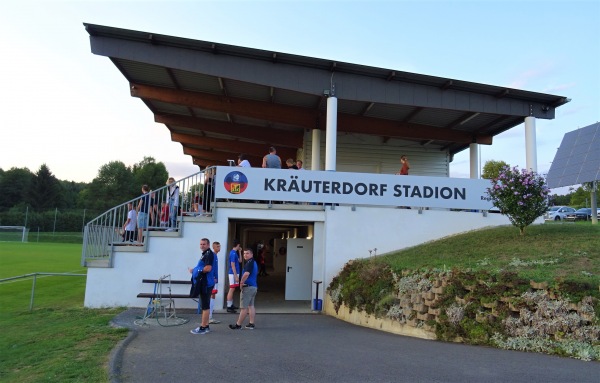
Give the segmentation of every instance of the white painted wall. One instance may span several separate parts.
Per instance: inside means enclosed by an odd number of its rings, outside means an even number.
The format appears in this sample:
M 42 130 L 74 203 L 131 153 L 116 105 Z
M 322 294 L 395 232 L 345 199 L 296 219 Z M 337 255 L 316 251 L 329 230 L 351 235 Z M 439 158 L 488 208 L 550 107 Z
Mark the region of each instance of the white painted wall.
M 449 177 L 449 159 L 447 151 L 442 151 L 434 147 L 423 146 L 417 143 L 393 138 L 384 143 L 382 137 L 366 135 L 340 133 L 337 137 L 337 155 L 336 170 L 346 172 L 386 174 L 396 174 L 401 167 L 400 160 L 401 155 L 407 155 L 411 166 L 410 175 L 445 177 Z M 308 170 L 312 169 L 312 133 L 306 132 L 304 139 L 304 149 L 300 154 L 304 167 Z M 321 136 L 320 155 L 323 164 L 326 154 L 325 137 Z
M 480 213 L 458 212 L 443 210 L 425 210 L 419 215 L 417 209 L 400 209 L 381 207 L 357 207 L 353 212 L 350 206 L 337 206 L 332 210 L 328 207 L 319 211 L 256 209 L 217 207 L 216 223 L 194 222 L 183 222 L 183 236 L 179 238 L 159 237 L 150 237 L 148 253 L 115 252 L 113 268 L 89 268 L 86 287 L 85 306 L 91 308 L 120 306 L 145 307 L 149 300 L 136 298 L 139 292 L 152 292 L 152 284 L 142 284 L 142 279 L 154 279 L 166 274 L 171 274 L 172 279 L 190 279 L 188 268 L 196 265 L 199 255 L 199 240 L 204 237 L 221 242 L 223 251 L 219 254 L 220 280 L 217 302 L 223 302 L 226 258 L 229 250 L 227 244 L 232 242 L 227 236 L 229 219 L 245 218 L 270 220 L 314 222 L 314 258 L 312 279 L 323 280 L 319 295 L 323 297 L 323 290 L 349 259 L 369 257 L 369 249 L 377 248 L 377 254 L 382 254 L 455 234 L 485 227 L 509 224 L 508 218 L 497 214 L 489 214 L 486 218 Z M 193 300 L 179 299 L 175 302 L 178 308 L 197 308 Z M 189 285 L 173 285 L 173 293 L 189 293 Z M 313 286 L 312 297 L 316 293 Z

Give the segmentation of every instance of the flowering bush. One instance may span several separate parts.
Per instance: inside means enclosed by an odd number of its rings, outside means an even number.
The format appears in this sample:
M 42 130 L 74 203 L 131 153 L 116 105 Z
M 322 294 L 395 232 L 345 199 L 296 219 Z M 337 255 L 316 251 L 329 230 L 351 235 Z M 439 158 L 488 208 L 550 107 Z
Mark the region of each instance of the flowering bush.
M 487 189 L 487 193 L 490 197 L 495 207 L 499 209 L 502 214 L 507 215 L 511 223 L 519 229 L 522 236 L 524 233 L 525 227 L 529 225 L 546 211 L 548 207 L 547 202 L 547 198 L 549 191 L 542 176 L 536 174 L 525 169 L 520 170 L 516 167 L 512 168 L 503 166 L 497 178 L 492 180 L 492 186 Z

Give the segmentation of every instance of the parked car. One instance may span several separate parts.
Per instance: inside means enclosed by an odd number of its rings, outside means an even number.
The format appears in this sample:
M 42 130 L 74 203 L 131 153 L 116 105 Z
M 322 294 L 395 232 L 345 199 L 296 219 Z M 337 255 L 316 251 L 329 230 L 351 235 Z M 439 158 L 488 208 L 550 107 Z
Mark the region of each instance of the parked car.
M 592 209 L 590 208 L 581 208 L 576 211 L 576 212 L 567 214 L 566 219 L 571 221 L 582 220 L 591 220 L 592 216 Z M 600 216 L 600 209 L 598 209 L 598 213 L 597 217 Z
M 544 216 L 545 221 L 561 221 L 566 219 L 568 213 L 575 213 L 576 211 L 574 208 L 566 206 L 553 206 L 548 210 Z

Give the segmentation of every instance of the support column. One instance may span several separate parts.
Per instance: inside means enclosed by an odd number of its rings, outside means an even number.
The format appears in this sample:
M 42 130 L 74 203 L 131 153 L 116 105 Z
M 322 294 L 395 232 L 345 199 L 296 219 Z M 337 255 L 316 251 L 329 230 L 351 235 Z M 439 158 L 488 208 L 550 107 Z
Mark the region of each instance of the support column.
M 320 153 L 321 149 L 321 130 L 317 129 L 312 129 L 312 145 L 311 154 L 312 152 L 311 161 L 311 170 L 321 170 L 321 157 Z
M 526 166 L 527 170 L 537 172 L 537 152 L 536 135 L 535 118 L 530 116 L 525 118 L 525 128 L 526 150 Z
M 479 152 L 479 145 L 475 143 L 471 143 L 469 147 L 470 151 L 470 178 L 473 179 L 479 179 L 480 177 L 480 168 L 479 163 L 480 165 Z
M 332 94 L 327 100 L 326 129 L 326 147 L 325 170 L 328 171 L 336 171 L 336 158 L 337 136 L 337 98 Z
M 597 187 L 598 181 L 594 181 L 593 183 L 592 181 L 592 190 L 590 195 L 591 199 L 592 219 L 592 224 L 594 225 L 598 224 L 598 218 L 599 218 L 597 214 L 597 204 L 596 200 L 597 196 Z

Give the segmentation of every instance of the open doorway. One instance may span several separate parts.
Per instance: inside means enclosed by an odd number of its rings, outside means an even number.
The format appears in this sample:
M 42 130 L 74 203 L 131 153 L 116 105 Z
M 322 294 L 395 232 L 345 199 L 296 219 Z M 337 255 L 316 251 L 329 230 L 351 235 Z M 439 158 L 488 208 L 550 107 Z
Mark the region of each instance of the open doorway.
M 312 278 L 312 236 L 315 225 L 311 222 L 251 220 L 246 219 L 240 220 L 231 219 L 229 225 L 229 243 L 234 239 L 239 239 L 243 248 L 251 248 L 259 265 L 258 290 L 256 305 L 257 312 L 310 312 L 311 308 L 310 293 Z M 300 295 L 286 293 L 286 285 L 292 283 L 294 287 L 287 288 L 301 289 Z M 300 259 L 297 255 L 299 242 L 304 250 L 309 250 Z M 288 248 L 289 242 L 293 243 L 294 248 L 291 255 Z M 291 256 L 297 263 L 287 264 Z M 291 280 L 289 277 L 291 271 L 293 275 Z M 239 299 L 237 293 L 235 299 Z

